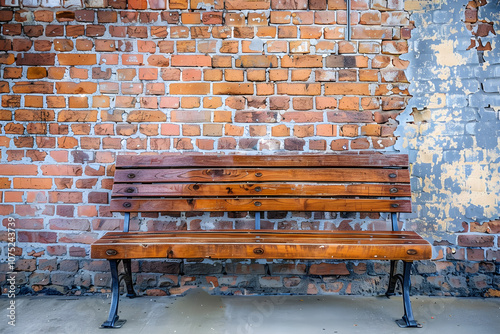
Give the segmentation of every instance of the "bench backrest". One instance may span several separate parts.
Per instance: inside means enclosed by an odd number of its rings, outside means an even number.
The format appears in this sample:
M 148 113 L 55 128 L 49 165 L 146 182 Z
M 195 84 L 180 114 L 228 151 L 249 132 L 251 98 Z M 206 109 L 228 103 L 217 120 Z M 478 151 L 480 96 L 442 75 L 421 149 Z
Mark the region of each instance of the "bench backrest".
M 411 194 L 407 155 L 393 154 L 367 153 L 362 154 L 312 155 L 255 155 L 141 155 L 137 156 L 123 155 L 117 158 L 111 205 L 111 212 L 166 212 L 199 211 L 322 211 L 359 212 L 411 212 Z

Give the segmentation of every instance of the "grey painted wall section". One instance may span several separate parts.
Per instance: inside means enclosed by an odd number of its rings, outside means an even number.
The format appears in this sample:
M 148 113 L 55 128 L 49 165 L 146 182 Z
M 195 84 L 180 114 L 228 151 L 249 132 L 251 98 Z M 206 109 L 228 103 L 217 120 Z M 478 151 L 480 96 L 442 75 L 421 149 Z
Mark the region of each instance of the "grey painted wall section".
M 412 165 L 413 187 L 413 214 L 407 217 L 407 227 L 418 231 L 436 245 L 435 257 L 454 259 L 462 257 L 470 257 L 468 253 L 477 252 L 477 248 L 467 248 L 457 253 L 461 246 L 471 246 L 456 240 L 460 232 L 475 236 L 477 231 L 469 228 L 469 222 L 478 225 L 500 219 L 500 213 L 500 59 L 500 36 L 488 30 L 500 31 L 500 1 L 494 0 L 478 8 L 478 22 L 465 22 L 467 1 L 463 0 L 443 1 L 407 1 L 405 5 L 415 26 L 409 43 L 409 53 L 401 58 L 411 61 L 406 73 L 410 84 L 410 93 L 413 97 L 399 120 L 397 149 L 409 153 Z M 494 261 L 500 262 L 493 254 L 498 254 L 498 236 L 493 239 L 493 244 L 489 248 L 478 243 L 479 252 Z

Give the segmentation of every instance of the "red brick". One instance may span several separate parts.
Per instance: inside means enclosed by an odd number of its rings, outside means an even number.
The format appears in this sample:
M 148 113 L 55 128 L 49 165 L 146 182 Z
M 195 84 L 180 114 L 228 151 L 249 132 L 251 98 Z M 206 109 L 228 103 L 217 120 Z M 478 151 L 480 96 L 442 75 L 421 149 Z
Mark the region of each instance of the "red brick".
M 464 247 L 493 247 L 494 245 L 494 236 L 489 235 L 473 234 L 462 234 L 464 235 L 459 235 L 457 241 L 458 245 Z

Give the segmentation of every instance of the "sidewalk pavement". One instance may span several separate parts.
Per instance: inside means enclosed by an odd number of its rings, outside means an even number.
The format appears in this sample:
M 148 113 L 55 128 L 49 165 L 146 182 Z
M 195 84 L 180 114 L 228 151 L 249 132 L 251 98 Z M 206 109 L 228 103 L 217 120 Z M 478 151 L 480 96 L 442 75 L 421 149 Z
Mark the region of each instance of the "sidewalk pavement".
M 412 296 L 412 301 L 415 317 L 424 327 L 420 329 L 401 329 L 393 322 L 403 315 L 402 300 L 400 296 L 391 297 L 335 296 L 213 296 L 200 289 L 193 289 L 185 297 L 142 297 L 131 299 L 124 297 L 120 298 L 119 317 L 128 321 L 121 329 L 101 330 L 97 328 L 107 318 L 110 301 L 109 295 L 77 297 L 55 296 L 16 296 L 16 327 L 8 325 L 8 308 L 10 300 L 5 296 L 0 296 L 0 333 L 19 334 L 33 333 L 76 334 L 92 333 L 105 334 L 154 334 L 158 333 L 201 334 L 213 333 L 222 334 L 284 334 L 383 333 L 411 333 L 496 334 L 500 333 L 500 299 L 495 299 Z

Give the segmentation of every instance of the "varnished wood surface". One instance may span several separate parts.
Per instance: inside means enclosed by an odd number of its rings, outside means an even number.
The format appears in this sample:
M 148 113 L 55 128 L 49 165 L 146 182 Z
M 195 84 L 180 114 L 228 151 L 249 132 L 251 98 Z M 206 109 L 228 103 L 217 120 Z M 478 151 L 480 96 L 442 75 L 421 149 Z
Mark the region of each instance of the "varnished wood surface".
M 173 167 L 181 167 L 185 166 L 198 167 L 259 167 L 355 167 L 408 167 L 408 156 L 403 154 L 385 154 L 377 153 L 355 154 L 333 154 L 313 155 L 309 154 L 301 155 L 283 155 L 278 155 L 192 155 L 188 154 L 176 155 L 118 155 L 116 163 L 116 168 L 134 168 L 138 167 L 151 168 L 164 167 L 168 166 Z
M 91 258 L 115 259 L 156 258 L 211 258 L 234 259 L 341 259 L 347 260 L 392 259 L 400 259 L 409 261 L 430 259 L 432 251 L 429 243 L 414 232 L 405 231 L 401 232 L 364 231 L 360 232 L 294 231 L 275 231 L 264 230 L 260 231 L 186 231 L 164 232 L 116 232 L 108 233 L 91 246 Z M 106 255 L 110 250 L 117 253 L 113 255 Z
M 227 211 L 231 212 L 238 211 L 335 211 L 358 212 L 411 212 L 411 200 L 348 199 L 340 198 L 245 198 L 200 198 L 178 199 L 167 198 L 155 199 L 115 199 L 111 201 L 111 212 L 141 212 L 204 211 Z
M 400 183 L 409 182 L 409 171 L 405 170 L 374 168 L 317 168 L 313 169 L 307 168 L 230 168 L 208 169 L 204 168 L 198 169 L 168 169 L 164 168 L 152 169 L 120 169 L 115 171 L 114 183 L 125 182 L 227 182 L 250 182 L 279 181 L 286 182 L 292 180 L 296 182 L 318 181 L 319 182 L 367 182 Z
M 115 183 L 113 186 L 112 197 L 122 197 L 126 196 L 141 197 L 208 197 L 231 196 L 282 196 L 321 197 L 344 196 L 395 197 L 411 197 L 410 184 L 353 184 L 309 183 L 290 182 L 278 183 L 274 183 L 177 183 L 155 184 L 125 184 Z

